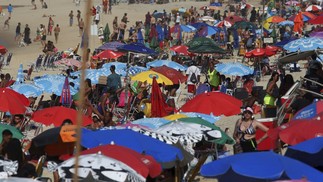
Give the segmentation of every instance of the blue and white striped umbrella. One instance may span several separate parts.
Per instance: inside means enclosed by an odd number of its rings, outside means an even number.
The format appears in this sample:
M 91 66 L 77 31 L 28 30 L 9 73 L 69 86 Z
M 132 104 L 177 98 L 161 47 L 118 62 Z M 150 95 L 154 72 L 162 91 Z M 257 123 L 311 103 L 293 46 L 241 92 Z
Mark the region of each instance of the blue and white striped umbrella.
M 62 92 L 63 87 L 65 80 L 65 76 L 61 75 L 46 75 L 44 76 L 34 80 L 35 85 L 36 85 L 44 89 L 44 92 L 49 93 L 53 93 L 56 95 L 60 96 Z M 71 83 L 72 81 L 75 85 L 74 87 L 70 87 L 70 89 L 71 95 L 75 95 L 78 92 L 77 89 L 76 90 L 79 81 L 74 80 L 70 80 Z
M 19 93 L 24 95 L 28 98 L 29 97 L 36 97 L 40 96 L 43 92 L 43 89 L 40 87 L 30 83 L 23 83 L 19 84 L 15 84 L 11 86 L 12 89 Z
M 24 64 L 19 64 L 21 65 L 19 66 L 16 80 L 15 84 L 23 83 L 24 81 L 23 65 Z
M 216 121 L 220 120 L 221 117 L 219 116 L 215 116 L 212 114 L 210 115 L 201 113 L 193 112 L 180 112 L 180 114 L 183 114 L 189 117 L 198 117 L 203 119 L 211 123 L 215 123 Z
M 126 63 L 116 62 L 111 62 L 103 64 L 102 68 L 104 68 L 108 70 L 110 70 L 110 68 L 113 64 L 114 65 L 116 69 L 114 70 L 121 70 L 126 68 L 127 67 Z
M 287 21 L 283 21 L 277 24 L 280 26 L 294 26 L 294 22 L 289 20 L 285 20 Z
M 317 61 L 321 62 L 323 65 L 323 54 L 320 55 L 319 54 L 316 60 Z
M 311 38 L 304 37 L 306 38 L 301 38 L 290 42 L 285 45 L 284 46 L 283 48 L 289 52 L 304 51 L 309 51 L 318 49 L 323 48 L 323 39 L 315 37 L 309 37 Z
M 151 62 L 150 62 L 146 64 L 147 68 L 154 67 L 166 66 L 177 70 L 183 71 L 187 70 L 187 67 L 184 66 L 176 62 L 169 60 L 156 60 Z
M 86 79 L 90 79 L 91 80 L 91 84 L 93 85 L 98 84 L 99 80 L 99 77 L 102 76 L 107 76 L 111 73 L 110 70 L 104 69 L 106 68 L 103 68 L 99 69 L 86 69 L 85 72 L 85 77 Z M 80 71 L 79 71 L 72 73 L 72 76 L 80 76 Z
M 157 129 L 161 126 L 170 122 L 171 121 L 161 118 L 141 118 L 143 119 L 139 119 L 132 122 L 132 124 L 136 124 L 144 126 L 149 128 L 153 130 Z
M 129 69 L 129 74 L 130 76 L 135 75 L 138 73 L 140 73 L 144 71 L 147 71 L 148 69 L 144 67 L 136 66 L 131 66 Z M 122 76 L 126 76 L 126 69 L 124 70 L 118 70 L 117 74 L 118 73 Z
M 215 69 L 222 74 L 226 75 L 241 76 L 253 74 L 254 70 L 251 68 L 247 66 L 240 63 L 221 63 L 216 65 Z

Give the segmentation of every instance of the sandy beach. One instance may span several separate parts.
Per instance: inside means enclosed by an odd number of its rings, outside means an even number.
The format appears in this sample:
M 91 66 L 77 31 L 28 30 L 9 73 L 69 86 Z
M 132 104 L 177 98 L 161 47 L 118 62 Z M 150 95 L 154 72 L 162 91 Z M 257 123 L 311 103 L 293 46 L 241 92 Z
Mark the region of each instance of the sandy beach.
M 26 23 L 28 24 L 31 30 L 31 39 L 36 38 L 36 30 L 39 25 L 44 24 L 47 28 L 48 22 L 48 16 L 51 15 L 54 21 L 54 25 L 59 24 L 61 28 L 58 43 L 54 45 L 61 51 L 76 47 L 81 41 L 81 37 L 79 35 L 76 17 L 76 11 L 78 10 L 82 11 L 81 15 L 84 20 L 86 0 L 81 0 L 80 6 L 76 6 L 73 0 L 47 0 L 48 9 L 42 9 L 39 1 L 36 1 L 37 9 L 34 11 L 30 1 L 16 0 L 0 0 L 0 5 L 5 6 L 9 4 L 13 4 L 13 11 L 11 17 L 9 30 L 3 30 L 4 22 L 8 16 L 7 8 L 3 8 L 4 16 L 0 16 L 0 45 L 4 45 L 13 55 L 10 65 L 4 67 L 1 71 L 1 73 L 9 73 L 15 78 L 16 78 L 19 65 L 23 64 L 24 69 L 28 69 L 31 64 L 35 62 L 38 55 L 42 53 L 43 46 L 42 48 L 40 41 L 31 43 L 31 44 L 25 47 L 18 47 L 17 42 L 14 41 L 15 35 L 15 29 L 19 21 L 23 32 Z M 112 14 L 101 14 L 101 18 L 99 26 L 105 27 L 106 23 L 109 23 L 110 31 L 112 30 L 112 21 L 116 15 L 120 21 L 124 13 L 128 13 L 129 26 L 134 25 L 136 21 L 140 20 L 144 21 L 145 15 L 148 11 L 153 12 L 154 10 L 161 11 L 164 9 L 169 13 L 172 9 L 181 7 L 188 8 L 195 5 L 198 9 L 201 7 L 209 4 L 208 1 L 203 2 L 188 1 L 184 2 L 171 2 L 167 4 L 133 4 L 121 3 L 118 5 L 112 7 Z M 229 133 L 232 137 L 235 121 L 241 116 L 232 116 L 230 117 L 224 117 L 215 124 L 222 129 L 229 128 Z M 57 68 L 54 70 L 43 70 L 38 72 L 34 71 L 31 76 L 32 77 L 47 74 L 52 74 L 62 72 Z M 90 36 L 90 49 L 93 50 L 100 45 L 100 42 L 98 36 Z M 69 19 L 68 14 L 72 9 L 74 13 L 74 23 L 72 27 L 69 26 Z M 262 78 L 260 82 L 256 83 L 259 86 L 266 86 L 269 76 L 267 76 Z M 302 72 L 296 72 L 292 73 L 295 80 L 299 80 L 300 76 L 304 76 L 304 68 Z M 247 1 L 256 7 L 260 7 L 260 2 L 257 0 L 255 1 Z M 54 42 L 54 35 L 47 36 L 47 40 L 50 40 Z M 92 5 L 97 5 L 102 2 L 99 0 L 94 0 Z M 236 58 L 232 59 L 220 60 L 226 62 L 233 62 Z M 273 56 L 271 60 L 276 59 Z M 203 181 L 212 181 L 204 179 Z M 82 53 L 80 49 L 78 53 Z M 260 114 L 255 117 L 260 117 Z M 226 4 L 222 7 L 224 8 Z

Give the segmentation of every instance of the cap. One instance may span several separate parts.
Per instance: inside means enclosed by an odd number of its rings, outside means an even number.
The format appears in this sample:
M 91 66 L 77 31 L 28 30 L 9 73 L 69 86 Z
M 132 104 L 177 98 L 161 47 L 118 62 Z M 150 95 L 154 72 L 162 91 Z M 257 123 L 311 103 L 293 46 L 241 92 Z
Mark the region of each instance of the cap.
M 246 107 L 243 112 L 247 112 L 248 111 L 252 113 L 253 114 L 254 113 L 252 108 L 248 107 Z

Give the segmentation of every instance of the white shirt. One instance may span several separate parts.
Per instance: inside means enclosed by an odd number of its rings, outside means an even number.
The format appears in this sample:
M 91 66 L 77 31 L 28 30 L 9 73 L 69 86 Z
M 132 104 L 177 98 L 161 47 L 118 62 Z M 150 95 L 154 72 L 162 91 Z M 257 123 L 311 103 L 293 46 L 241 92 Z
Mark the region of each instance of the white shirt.
M 100 16 L 99 13 L 96 13 L 95 17 L 96 18 L 94 19 L 99 21 L 100 20 Z
M 190 81 L 191 77 L 192 74 L 195 73 L 196 77 L 200 76 L 200 69 L 196 66 L 192 65 L 194 66 L 187 67 L 189 68 L 186 70 L 186 75 L 188 75 L 187 82 L 187 84 L 195 84 Z
M 182 16 L 178 15 L 176 17 L 176 23 L 180 23 L 181 19 L 181 17 Z

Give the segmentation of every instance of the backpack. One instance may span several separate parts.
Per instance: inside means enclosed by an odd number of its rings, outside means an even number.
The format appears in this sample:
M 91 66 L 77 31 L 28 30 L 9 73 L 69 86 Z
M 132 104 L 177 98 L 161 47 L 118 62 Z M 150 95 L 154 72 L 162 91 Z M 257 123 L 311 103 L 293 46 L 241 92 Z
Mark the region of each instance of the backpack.
M 197 83 L 198 80 L 197 79 L 196 73 L 195 75 L 196 69 L 195 72 L 193 72 L 190 78 L 190 82 L 195 83 L 193 84 Z

